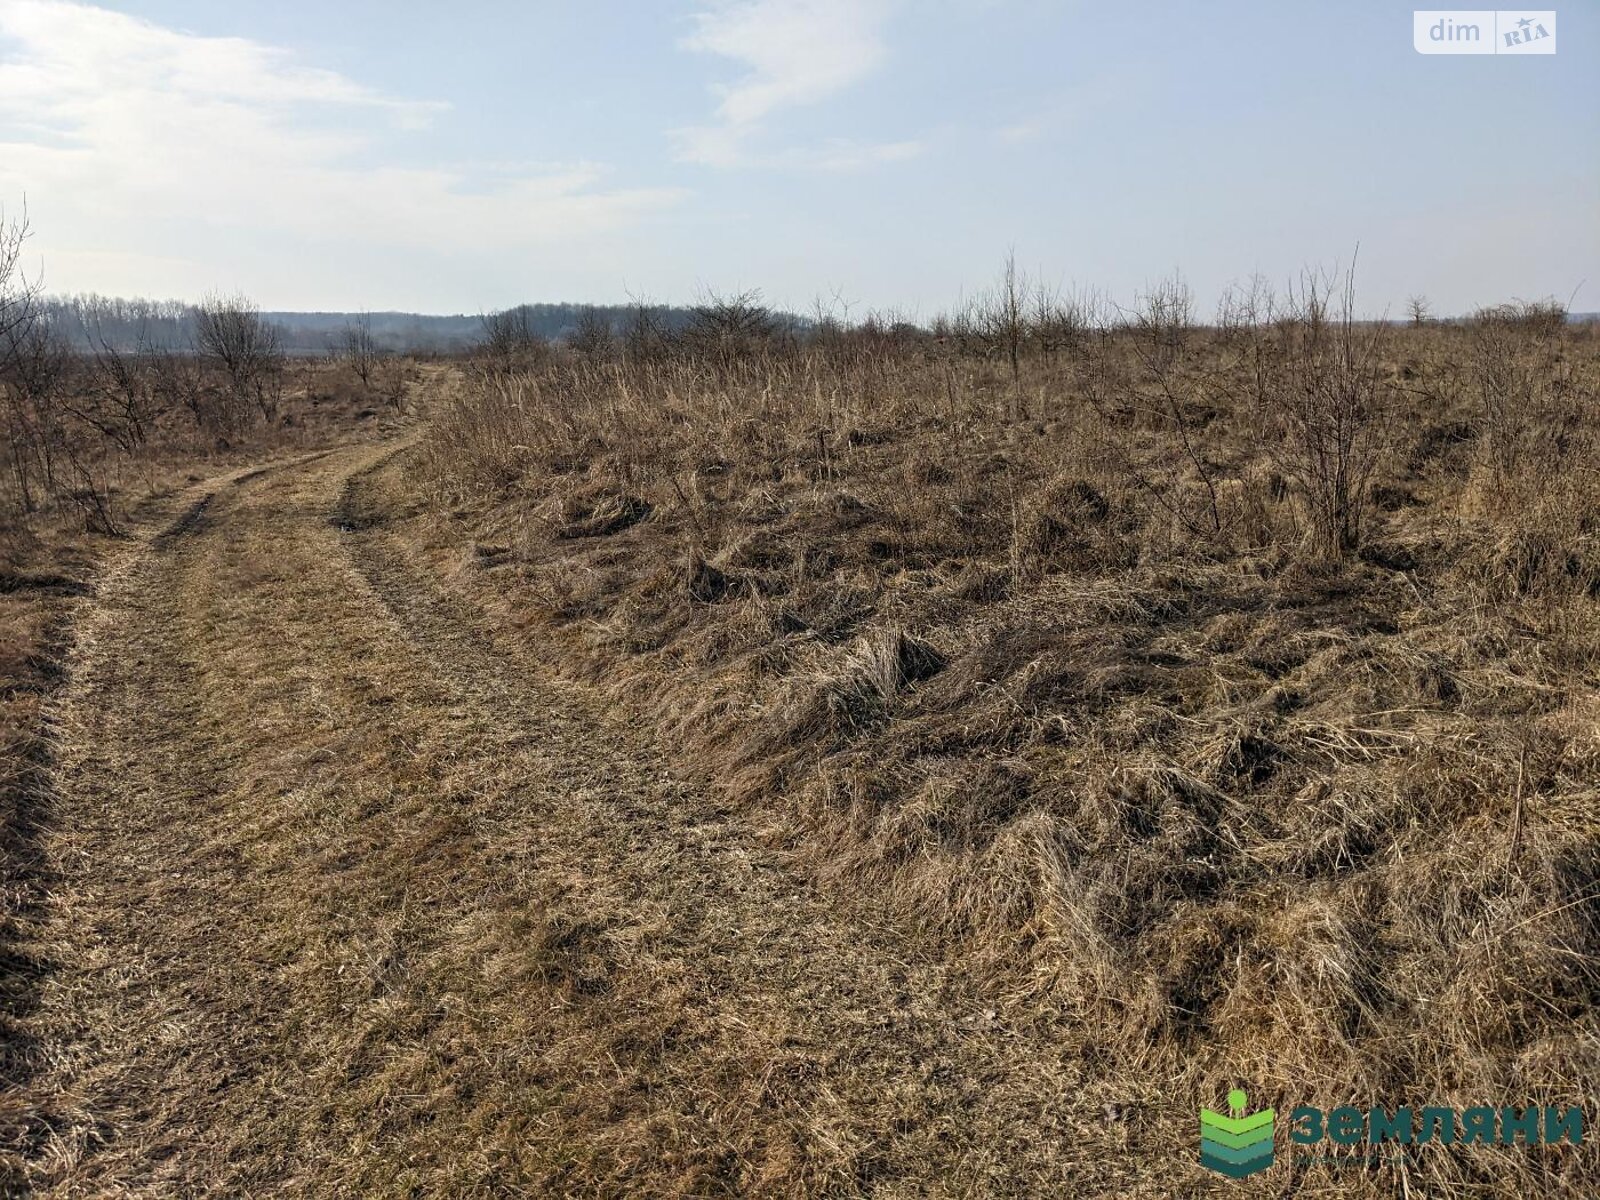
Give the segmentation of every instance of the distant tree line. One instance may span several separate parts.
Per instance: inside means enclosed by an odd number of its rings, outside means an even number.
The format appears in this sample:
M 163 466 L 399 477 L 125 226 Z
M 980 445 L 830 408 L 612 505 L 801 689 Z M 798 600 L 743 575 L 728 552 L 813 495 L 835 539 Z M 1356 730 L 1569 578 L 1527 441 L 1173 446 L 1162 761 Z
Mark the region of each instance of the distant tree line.
M 319 356 L 344 352 L 352 326 L 359 325 L 373 352 L 384 355 L 415 353 L 463 353 L 509 337 L 547 342 L 573 342 L 602 330 L 619 337 L 645 313 L 653 327 L 669 335 L 687 330 L 695 321 L 695 307 L 652 304 L 589 305 L 573 303 L 539 303 L 522 305 L 488 314 L 429 315 L 394 311 L 356 313 L 263 311 L 259 315 L 276 329 L 281 350 L 290 356 Z M 185 350 L 195 342 L 201 306 L 175 300 L 128 299 L 82 294 L 36 297 L 36 309 L 72 350 L 87 351 L 105 343 L 125 353 L 144 349 Z

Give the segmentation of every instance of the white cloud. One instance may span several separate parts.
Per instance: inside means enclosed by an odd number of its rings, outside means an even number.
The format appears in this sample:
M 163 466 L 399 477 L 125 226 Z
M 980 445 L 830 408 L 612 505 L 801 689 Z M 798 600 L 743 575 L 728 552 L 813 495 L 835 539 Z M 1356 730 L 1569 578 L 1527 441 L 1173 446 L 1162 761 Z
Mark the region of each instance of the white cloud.
M 604 188 L 605 171 L 594 163 L 487 169 L 488 185 L 463 168 L 378 165 L 380 143 L 425 126 L 448 110 L 447 105 L 385 96 L 332 71 L 304 65 L 280 49 L 248 40 L 181 33 L 105 9 L 51 0 L 0 0 L 0 197 L 26 195 L 45 243 L 62 241 L 75 271 L 128 262 L 170 263 L 187 252 L 160 232 L 177 226 L 303 237 L 346 245 L 487 251 L 557 244 L 622 228 L 681 198 L 675 188 Z
M 680 43 L 686 49 L 728 58 L 746 67 L 746 74 L 734 83 L 713 85 L 719 98 L 715 123 L 673 131 L 680 160 L 713 166 L 763 165 L 839 169 L 908 157 L 916 144 L 902 141 L 880 145 L 849 143 L 850 151 L 841 155 L 837 141 L 818 150 L 761 154 L 748 150 L 767 118 L 785 108 L 814 104 L 839 94 L 873 74 L 887 58 L 883 34 L 895 0 L 723 0 L 694 15 L 695 30 Z
M 0 101 L 14 107 L 31 106 L 43 117 L 66 115 L 98 100 L 105 103 L 147 89 L 212 103 L 250 103 L 276 106 L 307 102 L 368 105 L 418 119 L 445 106 L 392 100 L 357 85 L 334 72 L 299 65 L 284 51 L 239 38 L 201 37 L 179 33 L 116 12 L 54 0 L 7 0 L 0 4 L 0 34 L 20 44 L 20 55 L 0 65 Z
M 751 73 L 739 84 L 723 87 L 719 115 L 732 126 L 756 122 L 781 105 L 811 103 L 834 94 L 870 74 L 883 60 L 882 28 L 888 5 L 870 0 L 747 0 L 739 3 L 726 3 L 695 15 L 696 31 L 682 43 L 689 49 L 721 55 L 748 64 Z

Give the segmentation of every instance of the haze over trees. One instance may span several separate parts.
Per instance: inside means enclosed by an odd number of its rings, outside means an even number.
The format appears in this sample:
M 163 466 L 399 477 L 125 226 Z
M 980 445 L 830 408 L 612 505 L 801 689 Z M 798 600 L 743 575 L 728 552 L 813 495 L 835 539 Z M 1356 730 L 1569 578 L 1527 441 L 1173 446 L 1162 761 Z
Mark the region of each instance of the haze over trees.
M 388 353 L 463 353 L 486 340 L 486 323 L 516 324 L 527 336 L 549 341 L 571 339 L 585 323 L 601 323 L 617 332 L 638 317 L 639 304 L 594 305 L 571 303 L 537 303 L 486 314 L 433 315 L 402 312 L 301 312 L 261 310 L 261 317 L 277 329 L 281 348 L 286 354 L 313 355 L 338 352 L 351 322 L 361 321 L 375 349 Z M 95 295 L 53 296 L 36 296 L 38 310 L 49 318 L 71 346 L 82 350 L 104 341 L 126 351 L 146 347 L 180 349 L 193 345 L 200 305 L 183 301 L 112 298 Z M 652 321 L 665 329 L 678 330 L 689 324 L 693 311 L 691 307 L 647 304 Z

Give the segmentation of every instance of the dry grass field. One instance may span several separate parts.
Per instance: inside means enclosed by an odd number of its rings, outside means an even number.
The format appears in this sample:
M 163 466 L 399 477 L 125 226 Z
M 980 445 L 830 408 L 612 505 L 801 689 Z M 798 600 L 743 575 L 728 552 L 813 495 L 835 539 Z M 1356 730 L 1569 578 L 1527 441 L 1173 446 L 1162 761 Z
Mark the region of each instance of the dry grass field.
M 1527 306 L 1482 314 L 1474 324 L 1383 330 L 1343 325 L 1333 304 L 1200 332 L 1164 315 L 1160 296 L 1112 335 L 1078 331 L 1058 348 L 973 357 L 957 328 L 940 340 L 869 332 L 788 352 L 737 347 L 696 360 L 600 357 L 484 376 L 427 429 L 389 500 L 412 494 L 428 513 L 410 526 L 443 574 L 514 624 L 556 669 L 586 681 L 646 728 L 825 888 L 904 930 L 981 990 L 984 1014 L 1026 1050 L 1040 1111 L 1067 1095 L 1093 1102 L 1020 1131 L 967 1114 L 995 1161 L 1006 1162 L 1019 1133 L 1050 1165 L 1008 1181 L 1018 1194 L 1088 1184 L 1089 1161 L 1121 1159 L 1116 1191 L 1197 1187 L 1190 1157 L 1196 1106 L 1240 1080 L 1273 1105 L 1468 1106 L 1514 1096 L 1594 1109 L 1596 1060 L 1599 497 L 1595 435 L 1600 342 Z M 1307 1168 L 1261 1185 L 1316 1194 L 1583 1195 L 1596 1189 L 1596 1152 L 1431 1146 L 1388 1168 Z M 953 1179 L 987 1152 L 962 1148 L 900 1180 L 908 1192 Z
M 417 367 L 405 418 L 365 436 L 353 410 L 271 453 L 184 468 L 105 533 L 54 551 L 35 533 L 6 570 L 8 704 L 4 1130 L 10 1191 L 55 1196 L 1005 1195 L 1592 1196 L 1600 1187 L 1597 1146 L 1419 1145 L 1388 1161 L 1309 1162 L 1279 1137 L 1279 1166 L 1236 1185 L 1199 1167 L 1197 1113 L 1243 1085 L 1257 1107 L 1600 1106 L 1600 678 L 1600 337 L 1535 304 L 1412 329 L 1346 320 L 1337 289 L 1314 282 L 1288 298 L 1240 297 L 1204 328 L 1174 286 L 1113 321 L 991 304 L 983 321 L 781 332 L 743 301 L 715 306 L 691 333 L 493 347 L 476 361 Z

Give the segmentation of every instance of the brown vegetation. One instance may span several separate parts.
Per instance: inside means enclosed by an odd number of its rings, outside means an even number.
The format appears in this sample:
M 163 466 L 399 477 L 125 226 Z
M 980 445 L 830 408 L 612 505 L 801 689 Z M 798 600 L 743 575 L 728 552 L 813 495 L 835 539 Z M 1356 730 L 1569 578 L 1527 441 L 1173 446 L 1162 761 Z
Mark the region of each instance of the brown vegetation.
M 531 370 L 487 370 L 437 417 L 416 450 L 416 489 L 445 522 L 415 535 L 437 546 L 471 539 L 456 579 L 527 626 L 532 643 L 645 720 L 734 801 L 782 827 L 817 878 L 874 903 L 983 978 L 998 1009 L 1045 1031 L 1045 1044 L 1137 1096 L 1155 1080 L 1163 1099 L 1145 1116 L 1185 1147 L 1194 1110 L 1242 1080 L 1260 1104 L 1594 1104 L 1600 829 L 1595 817 L 1600 485 L 1595 466 L 1600 342 L 1547 305 L 1516 306 L 1408 328 L 1357 321 L 1348 280 L 1311 277 L 1280 298 L 1259 287 L 1230 297 L 1217 327 L 1196 328 L 1182 283 L 1163 284 L 1129 311 L 1022 301 L 1028 285 L 1009 267 L 995 298 L 927 335 L 882 322 L 796 341 L 766 328 L 677 351 L 552 354 Z M 1579 1195 L 1600 1182 L 1593 1151 L 1537 1152 L 1434 1146 L 1371 1174 L 1297 1175 L 1308 1190 Z

